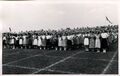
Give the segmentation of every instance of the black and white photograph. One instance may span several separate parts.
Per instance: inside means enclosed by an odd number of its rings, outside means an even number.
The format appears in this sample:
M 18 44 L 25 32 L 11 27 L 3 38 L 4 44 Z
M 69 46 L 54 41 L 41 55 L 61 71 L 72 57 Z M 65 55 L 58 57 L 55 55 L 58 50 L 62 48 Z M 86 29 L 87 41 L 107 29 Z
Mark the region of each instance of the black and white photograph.
M 0 16 L 2 28 L 2 75 L 23 75 L 21 74 L 30 75 L 75 75 L 87 75 L 91 74 L 98 75 L 118 75 L 119 73 L 119 69 L 118 62 L 119 64 L 118 43 L 118 29 L 119 25 L 118 16 L 118 5 L 114 3 L 95 3 L 89 2 L 91 3 L 85 2 L 57 2 L 53 1 L 49 2 L 45 1 L 39 2 L 41 1 L 13 1 L 9 2 L 3 2 L 0 6 L 2 6 L 0 12 Z

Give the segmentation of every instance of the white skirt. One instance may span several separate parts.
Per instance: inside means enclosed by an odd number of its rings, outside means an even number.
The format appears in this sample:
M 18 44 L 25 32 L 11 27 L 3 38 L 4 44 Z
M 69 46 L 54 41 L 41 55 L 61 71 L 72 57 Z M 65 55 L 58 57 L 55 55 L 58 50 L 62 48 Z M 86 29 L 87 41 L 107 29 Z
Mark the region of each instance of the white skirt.
M 33 44 L 33 45 L 37 45 L 37 39 L 34 39 Z
M 95 48 L 100 48 L 101 47 L 100 40 L 101 39 L 96 39 L 95 42 Z
M 14 39 L 11 39 L 11 40 L 10 44 L 14 44 Z
M 62 46 L 65 47 L 67 46 L 67 41 L 68 40 L 64 39 L 62 41 Z
M 19 41 L 19 45 L 22 45 L 23 43 L 21 38 Z
M 58 46 L 63 46 L 62 40 L 59 40 L 58 42 Z
M 25 38 L 23 41 L 23 44 L 27 44 L 27 40 Z
M 36 45 L 41 46 L 42 46 L 42 40 L 40 39 L 38 39 L 38 44 Z
M 90 39 L 86 38 L 84 40 L 84 45 L 89 45 L 89 40 Z

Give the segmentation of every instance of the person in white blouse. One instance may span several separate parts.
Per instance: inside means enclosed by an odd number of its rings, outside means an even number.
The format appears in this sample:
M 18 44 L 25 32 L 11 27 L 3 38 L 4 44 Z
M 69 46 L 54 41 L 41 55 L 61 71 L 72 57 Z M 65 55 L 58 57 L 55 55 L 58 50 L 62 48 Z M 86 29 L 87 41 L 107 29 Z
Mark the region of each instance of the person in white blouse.
M 38 43 L 37 39 L 37 35 L 35 33 L 33 36 L 33 48 L 37 48 L 37 43 L 38 45 L 37 41 Z
M 23 36 L 23 46 L 26 50 L 27 46 L 27 35 L 25 33 Z
M 95 42 L 95 49 L 98 51 L 96 52 L 100 52 L 101 45 L 100 36 L 100 32 L 96 32 L 95 37 L 96 37 Z
M 106 30 L 103 30 L 101 34 L 101 38 L 102 38 L 101 42 L 101 46 L 103 53 L 106 53 L 106 51 L 108 47 L 108 40 L 107 39 L 109 35 L 108 34 Z
M 19 45 L 22 50 L 23 47 L 23 39 L 22 34 L 20 34 L 19 39 Z
M 88 32 L 87 32 L 84 37 L 84 41 L 85 51 L 89 51 L 88 46 L 89 48 L 89 36 Z
M 38 38 L 38 44 L 37 45 L 40 50 L 42 49 L 42 38 L 39 33 Z
M 43 35 L 42 38 L 42 44 L 44 51 L 46 48 L 46 39 L 47 41 L 46 35 Z
M 10 43 L 11 49 L 15 49 L 15 38 L 13 34 L 12 34 L 10 38 Z
M 62 37 L 63 41 L 63 45 L 62 45 L 65 51 L 67 50 L 67 36 L 65 35 L 63 36 Z
M 62 49 L 62 48 L 63 42 L 62 44 L 63 41 L 62 36 L 59 35 L 58 38 L 58 45 L 60 52 Z

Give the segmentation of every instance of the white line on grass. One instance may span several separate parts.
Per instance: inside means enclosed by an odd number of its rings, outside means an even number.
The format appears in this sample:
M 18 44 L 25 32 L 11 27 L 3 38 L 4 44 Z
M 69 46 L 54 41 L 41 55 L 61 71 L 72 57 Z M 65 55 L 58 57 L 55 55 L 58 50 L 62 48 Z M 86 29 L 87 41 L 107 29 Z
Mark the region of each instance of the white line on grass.
M 113 56 L 109 63 L 108 64 L 102 72 L 102 74 L 105 74 L 106 72 L 107 71 L 114 60 L 115 56 L 117 55 L 117 51 L 116 51 Z
M 37 68 L 27 67 L 15 65 L 4 65 L 2 66 L 14 67 L 27 69 L 33 69 L 38 70 L 40 68 Z
M 72 59 L 86 59 L 90 60 L 88 59 L 92 60 L 96 60 L 107 61 L 111 61 L 107 59 L 98 59 L 86 58 L 82 58 L 72 57 Z M 117 60 L 112 60 L 115 62 L 117 62 Z
M 45 55 L 47 57 L 59 58 L 65 58 L 60 56 L 55 56 Z
M 47 71 L 56 72 L 63 73 L 74 74 L 73 72 L 64 71 L 58 70 L 46 69 L 48 70 L 44 70 Z
M 58 61 L 59 62 L 56 62 L 46 67 L 34 72 L 31 74 L 35 74 L 39 72 L 47 69 L 53 66 L 65 61 L 65 60 L 69 59 L 74 56 L 78 54 L 83 52 L 84 51 L 80 51 L 76 53 L 63 59 Z
M 3 64 L 6 65 L 14 63 L 20 61 L 27 59 L 38 56 L 42 56 L 42 54 L 39 54 L 35 55 L 27 57 L 14 61 Z M 43 54 L 46 54 L 52 52 L 56 52 L 54 51 L 50 51 L 46 53 Z
M 92 60 L 96 60 L 107 61 L 111 61 L 108 59 L 98 59 L 86 58 L 82 58 L 74 57 L 70 57 L 73 59 L 86 59 L 90 60 L 88 59 Z M 60 56 L 56 56 L 44 55 L 47 57 L 59 58 L 57 57 L 61 58 L 65 58 Z M 119 62 L 117 60 L 113 60 L 115 62 Z

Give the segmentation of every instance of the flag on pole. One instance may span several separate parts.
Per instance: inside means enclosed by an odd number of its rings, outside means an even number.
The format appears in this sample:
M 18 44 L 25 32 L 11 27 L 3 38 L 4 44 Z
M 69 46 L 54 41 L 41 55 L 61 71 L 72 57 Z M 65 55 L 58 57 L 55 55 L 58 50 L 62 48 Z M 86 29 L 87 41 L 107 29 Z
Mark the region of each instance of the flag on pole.
M 112 23 L 108 18 L 106 15 L 106 19 L 109 23 L 113 24 Z
M 11 28 L 9 27 L 10 32 L 11 32 Z

